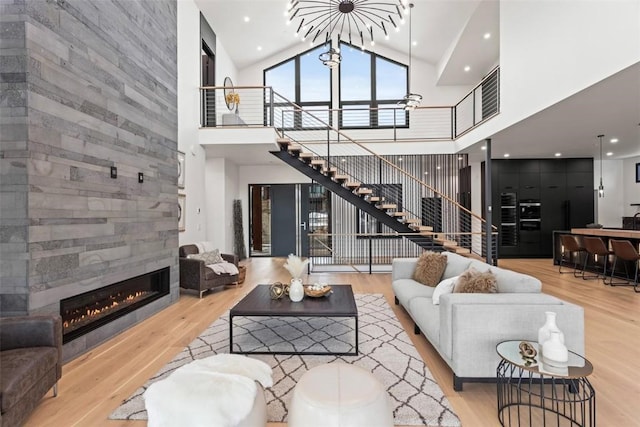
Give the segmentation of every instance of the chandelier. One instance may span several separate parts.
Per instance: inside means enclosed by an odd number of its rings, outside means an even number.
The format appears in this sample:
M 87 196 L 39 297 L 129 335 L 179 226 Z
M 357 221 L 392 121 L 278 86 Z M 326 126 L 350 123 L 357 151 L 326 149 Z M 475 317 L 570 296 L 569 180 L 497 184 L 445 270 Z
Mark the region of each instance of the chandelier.
M 288 18 L 287 25 L 295 20 L 299 20 L 295 33 L 296 37 L 300 35 L 303 42 L 310 38 L 312 44 L 319 40 L 327 43 L 333 38 L 333 34 L 337 34 L 338 44 L 340 40 L 348 40 L 351 45 L 354 39 L 364 49 L 366 39 L 375 46 L 374 29 L 381 31 L 388 40 L 390 30 L 399 31 L 398 24 L 404 23 L 404 14 L 408 14 L 407 0 L 289 0 L 285 14 Z

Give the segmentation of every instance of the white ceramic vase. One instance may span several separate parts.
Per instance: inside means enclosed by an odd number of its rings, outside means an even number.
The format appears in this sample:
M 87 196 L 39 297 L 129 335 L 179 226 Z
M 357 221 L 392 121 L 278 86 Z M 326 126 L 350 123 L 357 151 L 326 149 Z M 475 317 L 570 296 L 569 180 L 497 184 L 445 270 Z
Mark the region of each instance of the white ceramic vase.
M 545 341 L 542 348 L 542 353 L 544 360 L 550 364 L 560 364 L 568 362 L 568 349 L 560 339 L 561 337 L 560 333 L 556 331 L 552 331 L 550 334 L 550 338 Z
M 297 302 L 301 301 L 304 297 L 304 289 L 301 278 L 292 278 L 289 290 L 289 297 L 292 302 Z
M 546 320 L 544 325 L 539 329 L 538 334 L 538 341 L 539 349 L 542 349 L 543 345 L 550 337 L 552 332 L 557 332 L 559 335 L 559 339 L 562 344 L 564 344 L 564 334 L 561 332 L 556 323 L 556 312 L 545 312 Z

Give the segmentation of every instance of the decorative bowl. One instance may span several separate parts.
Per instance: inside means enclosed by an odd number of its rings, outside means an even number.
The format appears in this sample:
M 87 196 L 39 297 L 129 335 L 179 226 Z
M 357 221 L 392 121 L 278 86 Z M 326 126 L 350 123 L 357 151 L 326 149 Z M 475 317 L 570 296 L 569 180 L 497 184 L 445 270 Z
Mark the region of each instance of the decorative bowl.
M 319 287 L 305 286 L 305 295 L 309 297 L 316 298 L 323 297 L 331 293 L 331 286 L 327 285 L 322 286 L 324 287 Z

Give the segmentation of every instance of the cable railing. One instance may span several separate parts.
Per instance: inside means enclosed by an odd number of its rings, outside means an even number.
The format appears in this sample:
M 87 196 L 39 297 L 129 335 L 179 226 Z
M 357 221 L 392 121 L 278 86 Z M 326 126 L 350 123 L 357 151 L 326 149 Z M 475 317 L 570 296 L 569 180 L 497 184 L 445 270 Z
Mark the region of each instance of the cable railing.
M 424 249 L 414 244 L 405 238 L 411 234 L 395 233 L 353 233 L 349 234 L 323 233 L 318 232 L 308 234 L 309 246 L 310 250 L 308 256 L 311 261 L 308 272 L 315 273 L 345 271 L 372 273 L 387 272 L 391 271 L 392 259 L 397 258 L 415 258 L 420 256 Z
M 302 152 L 310 153 L 324 171 L 337 179 L 343 179 L 346 185 L 359 195 L 377 206 L 383 211 L 408 225 L 426 238 L 430 238 L 439 247 L 456 252 L 483 255 L 484 220 L 454 199 L 458 194 L 444 194 L 429 184 L 423 176 L 417 177 L 364 145 L 354 140 L 343 132 L 333 128 L 304 109 L 296 109 L 292 111 L 282 111 L 282 123 L 298 123 L 299 127 L 287 126 L 280 129 L 282 135 L 301 147 Z M 393 231 L 366 213 L 356 211 L 355 220 L 336 223 L 333 229 L 338 235 L 347 235 L 356 240 L 359 234 L 379 234 L 382 238 Z M 289 115 L 299 115 L 297 120 L 290 119 Z M 398 158 L 396 163 L 401 163 L 402 158 Z M 334 253 L 335 258 L 343 255 Z
M 499 67 L 496 67 L 458 103 L 452 106 L 425 106 L 416 108 L 411 114 L 401 108 L 389 105 L 381 108 L 372 108 L 356 105 L 347 105 L 337 110 L 318 102 L 308 103 L 298 107 L 304 109 L 322 122 L 340 130 L 348 131 L 351 138 L 360 142 L 371 141 L 397 141 L 454 140 L 499 113 Z M 241 86 L 227 87 L 209 86 L 201 88 L 203 105 L 201 121 L 202 127 L 272 126 L 277 127 L 294 128 L 303 126 L 300 115 L 294 114 L 288 117 L 292 121 L 288 123 L 278 122 L 280 110 L 294 110 L 292 102 L 278 95 L 268 86 Z M 240 103 L 228 103 L 229 99 L 237 99 Z M 230 92 L 237 94 L 237 98 L 229 97 Z
M 301 150 L 318 162 L 323 162 L 320 169 L 335 179 L 341 179 L 358 195 L 434 243 L 433 248 L 487 257 L 487 247 L 484 220 L 460 203 L 461 195 L 454 190 L 442 192 L 437 189 L 443 182 L 432 182 L 426 165 L 414 167 L 411 173 L 401 167 L 402 157 L 392 160 L 385 156 L 381 156 L 353 137 L 358 132 L 393 132 L 392 139 L 397 140 L 401 131 L 408 140 L 408 132 L 414 132 L 415 139 L 428 139 L 429 133 L 420 128 L 420 123 L 430 128 L 434 139 L 452 139 L 498 113 L 498 72 L 497 68 L 454 107 L 419 108 L 409 111 L 390 108 L 376 110 L 366 109 L 370 125 L 373 116 L 381 129 L 357 129 L 356 125 L 364 120 L 361 115 L 365 110 L 350 108 L 348 114 L 339 110 L 303 108 L 273 91 L 271 87 L 255 86 L 237 86 L 232 88 L 202 87 L 203 108 L 202 123 L 204 127 L 216 126 L 243 127 L 251 126 L 274 127 L 280 135 L 299 145 Z M 351 206 L 352 212 L 347 209 L 334 222 L 332 230 L 335 234 L 351 240 L 353 245 L 376 236 L 378 245 L 390 247 L 406 239 L 368 214 Z M 331 257 L 334 262 L 349 256 L 349 245 L 331 246 Z M 497 229 L 492 226 L 491 241 L 491 259 L 497 259 Z M 459 174 L 454 166 L 449 179 L 459 180 Z M 449 138 L 444 137 L 445 128 L 449 128 Z M 431 115 L 431 119 L 425 120 L 425 114 Z M 358 135 L 364 141 L 368 141 L 364 135 Z M 350 129 L 348 135 L 341 129 Z

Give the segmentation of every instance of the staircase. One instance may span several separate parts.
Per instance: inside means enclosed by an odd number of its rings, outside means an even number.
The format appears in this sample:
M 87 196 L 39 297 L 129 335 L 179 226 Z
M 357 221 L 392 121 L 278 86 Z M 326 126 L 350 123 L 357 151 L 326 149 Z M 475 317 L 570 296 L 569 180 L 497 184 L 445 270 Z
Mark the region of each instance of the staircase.
M 416 214 L 405 210 L 398 210 L 398 206 L 394 203 L 389 202 L 369 188 L 364 187 L 356 178 L 340 171 L 336 167 L 327 165 L 325 160 L 317 154 L 304 150 L 303 146 L 292 141 L 288 138 L 278 138 L 279 151 L 271 151 L 272 154 L 323 186 L 330 191 L 376 219 L 380 222 L 424 249 L 435 251 L 449 251 L 465 255 L 471 255 L 471 249 L 459 246 L 457 241 L 448 239 L 445 234 L 433 232 L 433 227 L 421 225 L 422 221 Z

